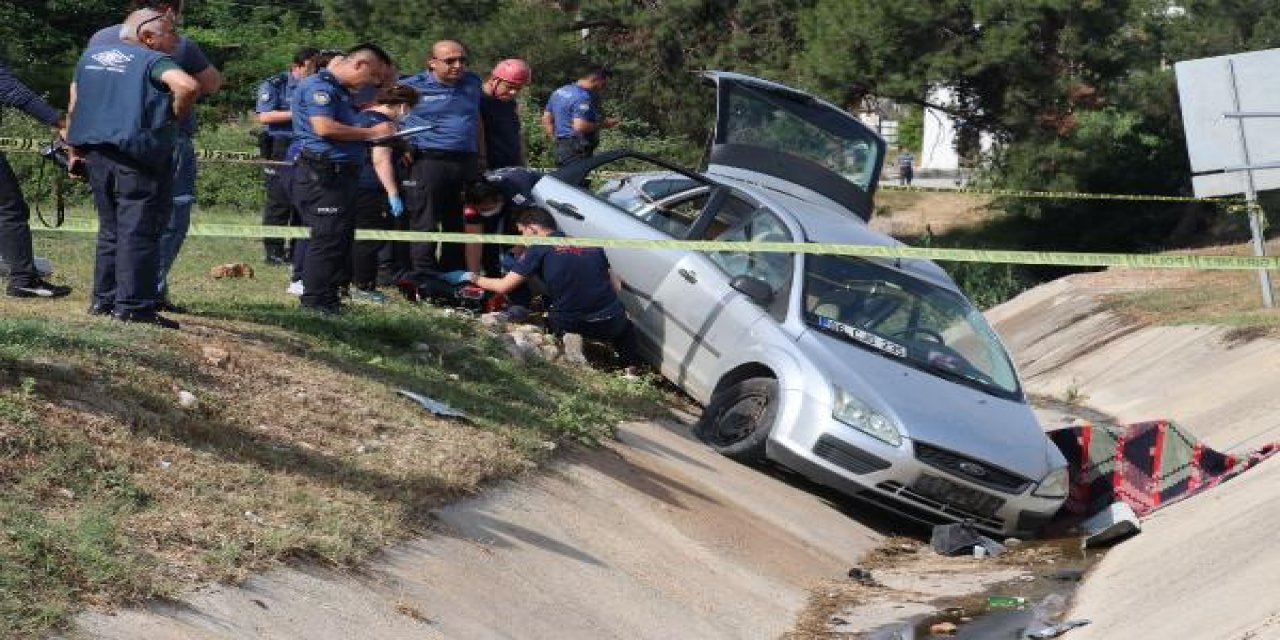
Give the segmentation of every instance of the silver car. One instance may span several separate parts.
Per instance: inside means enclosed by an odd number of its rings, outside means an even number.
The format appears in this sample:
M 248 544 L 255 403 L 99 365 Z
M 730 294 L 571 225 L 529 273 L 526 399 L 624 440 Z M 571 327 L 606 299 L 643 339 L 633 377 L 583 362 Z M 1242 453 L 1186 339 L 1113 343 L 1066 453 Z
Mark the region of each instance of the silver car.
M 742 461 L 773 461 L 817 481 L 926 522 L 971 521 L 988 532 L 1025 535 L 1039 530 L 1056 512 L 1067 491 L 1066 461 L 1038 426 L 1005 348 L 983 317 L 941 268 L 930 261 L 758 252 L 750 244 L 761 241 L 885 245 L 898 243 L 866 226 L 884 155 L 885 142 L 853 117 L 813 96 L 781 85 L 734 73 L 704 72 L 717 94 L 717 118 L 705 172 L 694 172 L 646 155 L 622 151 L 606 153 L 564 168 L 540 180 L 532 193 L 570 236 L 741 241 L 742 251 L 609 249 L 610 262 L 626 283 L 623 299 L 642 337 L 642 346 L 662 374 L 706 407 L 697 433 L 716 450 Z

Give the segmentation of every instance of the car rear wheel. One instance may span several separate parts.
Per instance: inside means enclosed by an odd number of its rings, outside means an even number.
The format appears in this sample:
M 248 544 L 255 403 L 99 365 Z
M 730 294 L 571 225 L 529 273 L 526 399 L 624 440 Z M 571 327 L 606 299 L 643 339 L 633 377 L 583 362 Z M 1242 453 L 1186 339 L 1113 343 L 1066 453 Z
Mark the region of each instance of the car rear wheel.
M 751 463 L 764 461 L 766 441 L 776 419 L 779 393 L 778 381 L 772 378 L 751 378 L 735 384 L 715 393 L 711 399 L 696 427 L 697 435 L 719 453 L 738 461 Z

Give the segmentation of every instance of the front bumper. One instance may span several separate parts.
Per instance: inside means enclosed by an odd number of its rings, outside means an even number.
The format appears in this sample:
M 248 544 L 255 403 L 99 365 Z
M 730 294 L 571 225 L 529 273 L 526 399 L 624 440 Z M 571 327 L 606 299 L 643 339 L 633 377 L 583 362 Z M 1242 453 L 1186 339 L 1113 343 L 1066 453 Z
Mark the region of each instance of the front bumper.
M 908 438 L 895 447 L 866 435 L 825 415 L 816 415 L 821 405 L 798 393 L 791 398 L 800 402 L 785 403 L 767 446 L 767 458 L 816 482 L 863 500 L 869 501 L 897 514 L 929 525 L 970 520 L 978 528 L 993 535 L 1032 536 L 1053 518 L 1063 499 L 1033 497 L 1035 482 L 1028 482 L 1017 492 L 1004 491 L 974 482 L 962 476 L 924 462 L 917 456 L 914 443 Z

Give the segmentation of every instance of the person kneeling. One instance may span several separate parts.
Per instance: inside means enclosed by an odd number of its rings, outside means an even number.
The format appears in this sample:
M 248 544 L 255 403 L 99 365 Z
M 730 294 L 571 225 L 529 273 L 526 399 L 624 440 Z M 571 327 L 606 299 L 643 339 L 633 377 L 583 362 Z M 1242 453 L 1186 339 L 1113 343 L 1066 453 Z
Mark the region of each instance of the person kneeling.
M 548 317 L 551 330 L 558 334 L 578 334 L 585 338 L 607 341 L 614 347 L 623 366 L 640 365 L 636 333 L 617 294 L 621 288 L 621 281 L 612 271 L 604 250 L 596 247 L 533 245 L 524 252 L 511 271 L 499 279 L 472 274 L 471 282 L 482 289 L 505 294 L 517 288 L 530 277 L 537 276 L 545 284 L 550 302 Z M 558 228 L 553 216 L 544 209 L 533 207 L 518 211 L 515 218 L 517 228 L 522 236 L 567 237 Z

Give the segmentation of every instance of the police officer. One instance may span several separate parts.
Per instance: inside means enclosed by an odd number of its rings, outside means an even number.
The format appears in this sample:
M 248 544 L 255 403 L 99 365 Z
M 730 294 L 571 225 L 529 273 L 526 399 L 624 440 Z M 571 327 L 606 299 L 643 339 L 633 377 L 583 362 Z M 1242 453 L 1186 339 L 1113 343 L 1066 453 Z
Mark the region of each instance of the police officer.
M 621 289 L 621 281 L 611 270 L 609 262 L 603 250 L 597 247 L 534 245 L 525 250 L 510 272 L 498 279 L 471 274 L 470 281 L 484 290 L 505 294 L 517 288 L 532 276 L 538 276 L 546 288 L 551 300 L 548 319 L 552 330 L 558 334 L 577 334 L 583 337 L 609 341 L 616 350 L 623 366 L 640 365 L 636 333 L 617 294 Z M 522 236 L 564 237 L 551 214 L 542 208 L 530 207 L 517 212 L 515 223 Z
M 45 282 L 37 271 L 34 261 L 28 208 L 15 175 L 4 154 L 0 152 L 0 255 L 7 265 L 9 277 L 6 293 L 9 297 L 32 298 L 56 298 L 69 294 L 72 288 Z M 15 77 L 5 65 L 0 62 L 0 105 L 19 109 L 36 119 L 55 128 L 61 128 L 64 123 L 63 116 Z
M 516 98 L 526 85 L 532 80 L 530 65 L 519 59 L 506 59 L 499 62 L 484 81 L 480 110 L 483 127 L 484 146 L 481 163 L 487 170 L 523 166 L 527 163 Z
M 316 48 L 304 47 L 296 53 L 288 70 L 272 76 L 259 85 L 255 111 L 258 122 L 266 127 L 260 138 L 260 156 L 266 160 L 283 161 L 292 138 L 292 117 L 289 104 L 297 83 L 314 71 L 313 58 L 320 52 Z M 266 179 L 266 200 L 262 215 L 262 225 L 297 226 L 301 221 L 288 193 L 292 178 L 290 165 L 271 165 L 264 168 Z M 284 265 L 290 263 L 283 238 L 264 238 L 265 262 L 274 265 Z
M 123 43 L 92 46 L 79 58 L 72 87 L 67 140 L 74 150 L 76 161 L 82 156 L 87 163 L 99 221 L 93 290 L 90 313 L 97 315 L 112 313 L 116 319 L 177 329 L 178 323 L 157 314 L 157 250 L 172 209 L 173 159 L 179 121 L 189 114 L 200 91 L 199 83 L 166 54 L 174 51 L 179 41 L 175 25 L 168 13 L 143 8 L 130 14 L 123 25 Z
M 399 194 L 399 182 L 396 175 L 394 155 L 403 152 L 399 145 L 403 142 L 398 140 L 393 143 L 371 147 L 363 163 L 358 183 L 359 191 L 355 204 L 357 229 L 391 229 L 393 222 L 404 214 L 404 206 Z M 376 290 L 379 255 L 387 243 L 379 241 L 364 240 L 355 242 L 351 269 L 352 299 L 379 304 L 387 302 L 385 296 Z M 402 85 L 394 85 L 377 92 L 372 104 L 359 113 L 359 124 L 366 127 L 385 122 L 397 122 L 403 119 L 420 98 L 415 89 Z
M 358 178 L 366 154 L 365 141 L 396 132 L 395 122 L 383 122 L 367 127 L 358 126 L 358 110 L 352 94 L 368 86 L 384 83 L 394 65 L 386 52 L 375 44 L 361 44 L 349 50 L 345 56 L 299 83 L 291 103 L 294 134 L 301 148 L 294 171 L 293 188 L 295 199 L 311 233 L 306 249 L 301 300 L 302 307 L 328 314 L 341 312 L 339 288 L 349 269 L 354 238 Z
M 477 74 L 467 71 L 468 53 L 460 42 L 445 40 L 434 43 L 425 70 L 401 82 L 419 91 L 421 98 L 405 122 L 406 126 L 430 125 L 432 130 L 410 137 L 413 159 L 408 176 L 402 185 L 409 228 L 415 231 L 438 231 L 462 232 L 463 228 L 463 206 L 461 195 L 464 185 L 478 174 L 481 80 Z M 424 242 L 411 244 L 408 274 L 399 284 L 411 299 L 418 299 L 418 288 L 441 272 L 461 269 L 464 264 L 462 245 L 449 243 L 437 252 L 437 242 Z
M 157 289 L 159 296 L 158 310 L 185 314 L 185 309 L 171 303 L 168 297 L 168 274 L 184 242 L 190 223 L 191 210 L 195 200 L 197 169 L 193 139 L 197 126 L 194 110 L 189 110 L 179 123 L 173 164 L 174 178 L 172 188 L 172 212 L 168 219 L 168 225 L 161 238 L 157 262 Z M 198 44 L 187 38 L 180 36 L 171 55 L 181 69 L 197 81 L 201 95 L 211 94 L 219 90 L 222 84 L 222 77 L 218 69 L 211 64 Z M 136 35 L 128 32 L 127 25 L 115 25 L 98 30 L 90 39 L 89 47 L 120 44 L 124 38 Z M 181 15 L 173 3 L 142 0 L 134 4 L 165 14 L 176 25 L 181 23 Z
M 600 130 L 615 127 L 619 121 L 613 117 L 604 118 L 600 111 L 599 94 L 604 90 L 611 75 L 610 71 L 603 67 L 595 66 L 589 68 L 576 82 L 567 84 L 557 89 L 550 97 L 541 118 L 541 125 L 548 138 L 553 139 L 555 162 L 559 168 L 570 163 L 593 155 L 598 144 Z

